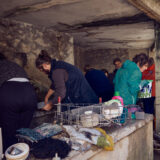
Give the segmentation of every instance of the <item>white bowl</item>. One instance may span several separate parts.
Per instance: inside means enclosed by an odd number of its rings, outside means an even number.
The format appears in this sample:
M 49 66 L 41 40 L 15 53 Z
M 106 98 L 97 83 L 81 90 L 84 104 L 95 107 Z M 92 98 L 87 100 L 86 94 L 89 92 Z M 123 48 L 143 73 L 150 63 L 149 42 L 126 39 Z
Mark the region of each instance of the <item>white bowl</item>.
M 29 148 L 28 144 L 24 143 L 17 143 L 13 145 L 8 148 L 5 152 L 5 156 L 7 160 L 24 160 L 28 157 L 29 153 Z M 9 150 L 13 147 L 14 147 L 22 151 L 22 153 L 15 155 L 13 155 L 9 154 Z

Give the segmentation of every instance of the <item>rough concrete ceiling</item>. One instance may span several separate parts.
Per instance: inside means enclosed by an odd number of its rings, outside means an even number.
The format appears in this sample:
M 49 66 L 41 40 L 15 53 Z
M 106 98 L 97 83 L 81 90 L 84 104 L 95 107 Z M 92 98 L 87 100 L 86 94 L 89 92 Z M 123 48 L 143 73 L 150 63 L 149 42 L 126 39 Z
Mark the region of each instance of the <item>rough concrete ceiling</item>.
M 150 48 L 154 41 L 154 25 L 152 20 L 150 19 L 139 10 L 127 2 L 127 0 L 26 0 L 1 0 L 0 13 L 0 18 L 8 18 L 33 24 L 40 25 L 58 30 L 63 32 L 67 32 L 73 35 L 75 39 L 75 43 L 84 47 L 87 49 L 90 48 L 98 48 L 102 49 L 109 48 L 126 48 L 137 49 Z

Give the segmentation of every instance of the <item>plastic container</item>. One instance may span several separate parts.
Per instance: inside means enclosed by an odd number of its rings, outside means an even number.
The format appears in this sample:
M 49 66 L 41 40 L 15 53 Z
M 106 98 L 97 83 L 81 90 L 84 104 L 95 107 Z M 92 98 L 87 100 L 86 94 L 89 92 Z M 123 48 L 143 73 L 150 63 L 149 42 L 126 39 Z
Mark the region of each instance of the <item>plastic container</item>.
M 94 113 L 91 111 L 86 111 L 85 113 L 81 115 L 81 123 L 83 127 L 93 127 L 98 125 L 99 123 L 99 118 L 98 114 Z
M 119 107 L 117 103 L 113 104 L 109 106 L 104 106 L 102 110 L 102 113 L 105 118 L 106 119 L 117 118 L 115 117 L 121 116 L 121 115 L 123 111 L 123 107 Z
M 119 100 L 122 106 L 124 106 L 123 99 L 123 98 L 119 96 L 115 96 L 111 98 L 113 99 L 111 100 Z
M 5 156 L 7 160 L 26 160 L 27 156 L 28 158 L 29 152 L 29 148 L 28 144 L 24 143 L 17 143 L 13 145 L 8 148 L 5 152 Z

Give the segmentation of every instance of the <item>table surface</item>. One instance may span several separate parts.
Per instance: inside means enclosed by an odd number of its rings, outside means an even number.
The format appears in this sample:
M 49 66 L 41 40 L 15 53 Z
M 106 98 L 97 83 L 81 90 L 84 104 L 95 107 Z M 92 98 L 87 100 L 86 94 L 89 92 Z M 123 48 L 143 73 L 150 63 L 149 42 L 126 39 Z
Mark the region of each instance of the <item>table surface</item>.
M 110 127 L 106 127 L 104 128 L 107 134 L 108 134 L 113 137 L 114 143 L 118 142 L 120 140 L 125 137 L 129 135 L 138 129 L 144 126 L 148 123 L 153 120 L 153 116 L 149 114 L 145 114 L 145 119 L 139 120 L 128 120 L 128 122 L 124 125 L 120 126 L 116 125 Z M 84 152 L 80 152 L 78 151 L 72 150 L 67 158 L 64 159 L 66 160 L 79 160 L 87 159 L 93 156 L 103 150 L 96 147 L 97 146 L 92 146 L 90 150 Z M 41 159 L 37 159 L 30 155 L 29 160 L 43 160 Z M 50 159 L 42 159 L 45 160 L 52 160 Z

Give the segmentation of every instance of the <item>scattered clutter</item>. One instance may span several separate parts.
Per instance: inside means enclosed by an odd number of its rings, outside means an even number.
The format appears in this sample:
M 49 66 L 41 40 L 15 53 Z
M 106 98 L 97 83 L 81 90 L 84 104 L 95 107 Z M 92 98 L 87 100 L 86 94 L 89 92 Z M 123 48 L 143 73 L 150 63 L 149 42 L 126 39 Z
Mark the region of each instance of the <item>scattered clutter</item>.
M 114 145 L 112 137 L 106 134 L 106 133 L 103 129 L 99 128 L 92 129 L 90 128 L 77 128 L 73 126 L 66 125 L 65 127 L 64 125 L 64 127 L 69 135 L 70 135 L 70 138 L 72 142 L 76 142 L 77 144 L 79 143 L 83 143 L 83 145 L 86 141 L 87 142 L 91 144 L 93 144 L 97 146 L 105 149 L 106 150 L 113 150 Z
M 17 131 L 18 132 L 17 137 L 30 141 L 33 145 L 30 145 L 32 155 L 37 158 L 52 158 L 52 160 L 59 160 L 67 157 L 71 150 L 82 152 L 88 151 L 94 145 L 105 150 L 110 151 L 114 149 L 114 142 L 111 136 L 107 134 L 102 128 L 105 127 L 109 127 L 112 125 L 125 125 L 128 120 L 140 119 L 144 119 L 145 113 L 141 110 L 139 106 L 135 105 L 131 105 L 125 106 L 123 104 L 123 100 L 120 96 L 116 96 L 111 100 L 103 103 L 85 106 L 81 104 L 82 105 L 66 104 L 58 104 L 58 109 L 55 113 L 55 119 L 57 124 L 45 123 L 33 129 L 26 128 L 22 128 Z M 23 151 L 17 148 L 9 151 L 10 154 L 19 154 Z M 64 106 L 66 108 L 64 112 L 61 112 Z

